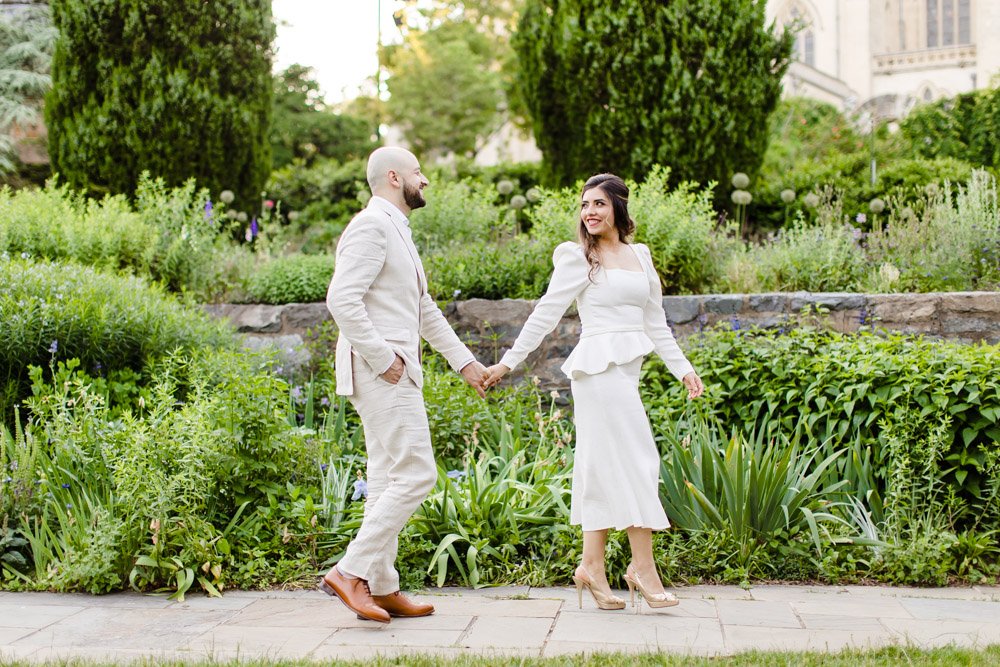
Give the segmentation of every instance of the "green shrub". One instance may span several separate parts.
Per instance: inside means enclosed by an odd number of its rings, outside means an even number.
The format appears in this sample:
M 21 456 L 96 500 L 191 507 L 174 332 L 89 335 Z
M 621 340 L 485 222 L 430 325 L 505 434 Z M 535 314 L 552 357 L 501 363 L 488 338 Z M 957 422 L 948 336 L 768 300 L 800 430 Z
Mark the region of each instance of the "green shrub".
M 442 181 L 432 181 L 425 193 L 428 203 L 427 207 L 414 211 L 411 216 L 411 228 L 414 242 L 422 254 L 445 251 L 450 248 L 460 248 L 468 243 L 499 239 L 516 231 L 510 220 L 505 221 L 502 210 L 494 205 L 495 190 L 486 184 L 469 181 Z
M 517 298 L 534 299 L 543 294 L 552 271 L 551 250 L 524 235 L 518 235 L 506 241 L 477 241 L 423 258 L 428 280 L 430 293 L 437 299 L 445 300 L 479 298 L 490 299 Z
M 951 98 L 920 105 L 913 109 L 900 124 L 901 135 L 915 154 L 928 158 L 951 157 L 977 166 L 1000 168 L 1000 89 L 995 87 L 961 94 Z
M 717 291 L 744 293 L 805 290 L 812 291 L 857 291 L 864 279 L 867 266 L 864 251 L 859 242 L 862 234 L 842 220 L 840 202 L 826 200 L 820 210 L 820 219 L 814 224 L 808 224 L 801 216 L 789 227 L 779 230 L 775 236 L 758 244 L 751 244 L 725 258 L 716 286 Z
M 318 472 L 313 444 L 287 424 L 288 384 L 261 368 L 263 360 L 240 353 L 212 353 L 166 360 L 151 373 L 151 399 L 146 406 L 115 420 L 86 373 L 78 371 L 75 360 L 60 368 L 51 385 L 43 379 L 41 369 L 32 369 L 34 396 L 26 401 L 31 417 L 25 429 L 35 450 L 33 475 L 41 480 L 34 505 L 22 502 L 18 528 L 31 545 L 34 586 L 102 592 L 121 588 L 126 580 L 138 588 L 167 586 L 181 597 L 194 584 L 213 594 L 233 578 L 234 564 L 257 549 L 262 509 L 291 495 L 289 480 L 314 479 Z M 283 532 L 295 513 L 286 507 L 282 521 L 272 525 L 275 543 L 291 542 Z
M 219 226 L 205 206 L 209 199 L 207 191 L 196 189 L 193 180 L 178 188 L 167 188 L 161 180 L 154 180 L 143 174 L 136 189 L 134 206 L 121 196 L 107 197 L 99 201 L 88 199 L 52 181 L 42 190 L 0 190 L 0 250 L 13 256 L 24 255 L 50 260 L 70 260 L 104 270 L 125 271 L 157 281 L 173 291 L 201 292 L 209 287 L 217 273 L 213 268 L 221 252 L 217 245 Z
M 716 230 L 715 215 L 712 206 L 712 186 L 697 190 L 693 184 L 683 183 L 669 191 L 667 185 L 670 169 L 656 166 L 641 185 L 629 183 L 631 191 L 629 213 L 636 221 L 636 240 L 647 244 L 662 282 L 665 293 L 672 294 L 696 293 L 702 291 L 712 280 L 720 264 L 719 257 L 729 251 L 728 234 L 733 231 L 730 227 Z
M 269 260 L 259 266 L 249 280 L 248 289 L 250 300 L 255 303 L 280 304 L 324 301 L 334 271 L 334 257 L 327 255 L 293 255 Z
M 149 362 L 179 349 L 228 346 L 234 344 L 230 330 L 194 309 L 183 305 L 141 279 L 104 274 L 76 264 L 61 264 L 10 258 L 4 255 L 0 257 L 0 281 L 5 287 L 0 294 L 0 369 L 4 369 L 0 381 L 6 385 L 1 408 L 4 421 L 12 417 L 11 408 L 26 392 L 27 370 L 30 365 L 48 367 L 53 360 L 79 359 L 84 369 L 103 373 L 126 368 L 141 371 Z
M 97 194 L 132 194 L 143 170 L 165 179 L 171 185 L 180 185 L 192 177 L 212 191 L 233 190 L 242 208 L 256 201 L 270 169 L 270 143 L 268 139 L 272 109 L 271 43 L 275 33 L 270 3 L 264 0 L 196 6 L 167 0 L 110 0 L 96 5 L 88 0 L 53 0 L 50 4 L 58 35 L 52 62 L 52 86 L 44 105 L 53 173 L 60 173 L 73 187 Z
M 864 228 L 868 227 L 864 220 L 874 218 L 869 206 L 872 200 L 878 198 L 890 204 L 890 209 L 908 207 L 919 211 L 927 187 L 939 185 L 947 181 L 954 183 L 967 181 L 971 176 L 973 165 L 948 157 L 910 159 L 900 156 L 881 156 L 878 161 L 877 180 L 873 186 L 870 182 L 870 152 L 863 151 L 831 154 L 819 162 L 806 161 L 789 170 L 783 177 L 776 177 L 758 187 L 750 187 L 755 199 L 748 209 L 748 216 L 758 227 L 769 228 L 780 227 L 800 214 L 811 220 L 818 213 L 806 201 L 806 195 L 820 193 L 829 187 L 840 202 L 844 214 Z M 796 198 L 791 204 L 781 201 L 781 191 L 789 189 L 796 193 Z
M 341 163 L 333 159 L 318 159 L 307 166 L 298 161 L 272 172 L 267 185 L 267 192 L 274 200 L 281 200 L 284 212 L 297 212 L 297 217 L 293 225 L 304 232 L 314 225 L 328 225 L 332 227 L 330 236 L 334 238 L 363 206 L 358 194 L 368 193 L 365 172 L 366 162 L 359 159 Z
M 877 291 L 934 291 L 994 289 L 1000 284 L 1000 209 L 998 205 L 996 180 L 985 172 L 976 170 L 965 185 L 950 186 L 949 182 L 931 192 L 920 214 L 908 208 L 896 208 L 890 212 L 885 223 L 866 237 L 871 267 L 867 287 Z
M 1000 384 L 992 370 L 1000 361 L 1000 347 L 951 343 L 895 334 L 860 333 L 848 334 L 795 328 L 772 331 L 713 331 L 688 345 L 689 358 L 708 383 L 702 409 L 728 426 L 744 429 L 774 428 L 775 432 L 793 433 L 799 430 L 820 442 L 832 437 L 833 447 L 871 447 L 874 479 L 879 495 L 885 497 L 896 459 L 913 454 L 910 450 L 886 447 L 886 432 L 900 424 L 913 423 L 921 428 L 902 439 L 906 447 L 928 437 L 929 429 L 946 422 L 945 451 L 933 470 L 963 502 L 953 518 L 959 528 L 975 520 L 977 513 L 988 509 L 999 471 L 993 463 L 1000 440 Z M 670 424 L 685 416 L 677 409 L 681 402 L 669 400 L 663 394 L 676 394 L 679 390 L 658 364 L 650 369 L 644 388 L 653 424 Z

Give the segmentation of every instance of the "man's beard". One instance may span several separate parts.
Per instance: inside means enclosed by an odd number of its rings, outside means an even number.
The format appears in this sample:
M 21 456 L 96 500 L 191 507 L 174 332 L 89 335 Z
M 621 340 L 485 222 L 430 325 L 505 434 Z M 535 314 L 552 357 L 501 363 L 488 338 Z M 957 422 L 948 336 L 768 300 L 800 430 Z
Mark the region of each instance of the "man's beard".
M 412 187 L 405 183 L 403 185 L 403 193 L 404 201 L 408 207 L 412 210 L 418 209 L 425 206 L 426 202 L 419 187 Z

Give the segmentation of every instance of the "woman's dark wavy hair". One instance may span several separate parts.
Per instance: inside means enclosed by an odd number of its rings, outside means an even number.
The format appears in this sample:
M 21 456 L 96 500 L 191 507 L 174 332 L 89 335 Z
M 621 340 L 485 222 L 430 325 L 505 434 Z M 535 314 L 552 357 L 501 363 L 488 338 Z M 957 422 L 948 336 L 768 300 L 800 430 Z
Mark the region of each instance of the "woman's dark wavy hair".
M 629 237 L 635 232 L 635 223 L 629 215 L 627 207 L 629 190 L 623 179 L 613 174 L 603 173 L 590 177 L 583 186 L 581 196 L 593 188 L 599 188 L 609 197 L 612 208 L 614 219 L 614 225 L 621 241 L 627 243 Z M 593 275 L 600 265 L 600 258 L 597 245 L 597 237 L 590 235 L 581 216 L 578 221 L 578 237 L 590 267 L 589 275 L 592 281 Z

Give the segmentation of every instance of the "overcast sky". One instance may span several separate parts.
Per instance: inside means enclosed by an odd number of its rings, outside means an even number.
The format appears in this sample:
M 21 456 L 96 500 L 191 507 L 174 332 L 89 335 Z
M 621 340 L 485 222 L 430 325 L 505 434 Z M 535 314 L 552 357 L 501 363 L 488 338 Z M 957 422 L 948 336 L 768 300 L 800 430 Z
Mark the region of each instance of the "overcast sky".
M 397 41 L 399 34 L 393 22 L 392 13 L 399 6 L 395 0 L 273 0 L 272 11 L 278 24 L 276 41 L 275 70 L 279 71 L 294 63 L 311 66 L 328 103 L 333 104 L 355 97 L 365 79 L 374 75 L 377 67 L 378 24 L 381 20 L 383 41 L 387 43 Z

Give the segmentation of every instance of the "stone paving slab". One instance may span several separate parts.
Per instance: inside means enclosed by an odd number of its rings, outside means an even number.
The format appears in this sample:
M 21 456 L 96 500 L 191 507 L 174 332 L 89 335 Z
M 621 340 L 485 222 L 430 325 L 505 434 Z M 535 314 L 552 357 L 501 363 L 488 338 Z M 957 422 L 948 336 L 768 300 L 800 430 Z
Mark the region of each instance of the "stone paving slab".
M 750 650 L 835 650 L 902 644 L 928 648 L 951 644 L 976 648 L 1000 642 L 1000 587 L 922 589 L 851 586 L 772 586 L 743 589 L 731 586 L 689 586 L 670 589 L 682 600 L 678 607 L 654 610 L 644 604 L 615 611 L 599 611 L 588 594 L 579 609 L 576 588 L 430 589 L 413 596 L 437 606 L 433 616 L 381 624 L 360 620 L 337 600 L 317 591 L 232 591 L 221 598 L 189 597 L 183 602 L 131 593 L 101 596 L 0 592 L 0 660 L 21 659 L 40 662 L 75 658 L 108 662 L 131 662 L 144 657 L 185 661 L 290 658 L 364 660 L 379 656 L 391 658 L 417 654 L 447 657 L 469 655 L 517 657 L 659 652 L 715 656 Z

